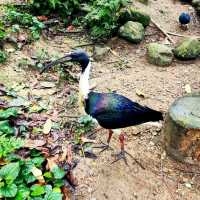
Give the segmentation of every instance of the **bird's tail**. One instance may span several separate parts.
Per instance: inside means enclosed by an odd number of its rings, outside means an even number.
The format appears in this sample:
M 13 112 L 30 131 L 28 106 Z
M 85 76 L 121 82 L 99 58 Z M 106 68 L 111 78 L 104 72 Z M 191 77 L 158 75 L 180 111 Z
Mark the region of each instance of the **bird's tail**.
M 163 120 L 163 113 L 159 111 L 157 111 L 147 107 L 145 107 L 146 111 L 146 115 L 144 116 L 146 116 L 148 121 L 153 121 L 151 122 Z

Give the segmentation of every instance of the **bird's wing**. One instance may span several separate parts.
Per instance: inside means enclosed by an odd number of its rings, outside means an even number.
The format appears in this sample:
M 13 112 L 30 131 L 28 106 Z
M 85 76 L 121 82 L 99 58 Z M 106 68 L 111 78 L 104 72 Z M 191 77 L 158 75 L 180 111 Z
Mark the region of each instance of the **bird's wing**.
M 148 108 L 143 106 L 142 106 L 139 104 L 135 102 L 134 102 L 127 98 L 121 95 L 114 93 L 102 93 L 90 92 L 89 94 L 88 103 L 86 107 L 87 110 L 90 115 L 96 115 L 104 113 L 122 112 L 121 113 L 132 111 L 138 112 L 142 112 Z
M 87 101 L 86 102 L 86 112 L 97 120 L 100 124 L 101 125 L 106 128 L 120 128 L 133 125 L 142 123 L 153 120 L 154 115 L 158 111 L 155 111 L 147 107 L 145 107 L 123 96 L 113 93 L 97 93 L 91 92 Z

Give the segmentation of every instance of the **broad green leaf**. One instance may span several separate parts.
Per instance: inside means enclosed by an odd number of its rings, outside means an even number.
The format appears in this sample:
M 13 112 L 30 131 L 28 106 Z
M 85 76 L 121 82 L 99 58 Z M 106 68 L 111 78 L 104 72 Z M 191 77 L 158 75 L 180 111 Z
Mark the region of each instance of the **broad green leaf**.
M 60 167 L 59 167 L 57 165 L 54 167 L 53 168 L 51 171 L 53 174 L 55 179 L 62 179 L 65 175 L 64 169 L 63 171 Z
M 19 163 L 17 162 L 15 163 L 10 163 L 4 166 L 0 169 L 0 177 L 4 178 L 6 181 L 10 181 L 13 182 L 16 178 L 18 175 L 20 170 Z
M 45 193 L 45 187 L 40 185 L 34 185 L 29 189 L 33 192 L 31 192 L 31 196 L 39 196 Z
M 23 185 L 22 185 L 18 187 L 18 190 L 16 195 L 15 200 L 27 200 L 27 198 L 28 198 L 30 193 L 30 189 L 27 187 Z
M 1 134 L 2 133 L 7 135 L 11 135 L 12 134 L 13 135 L 15 131 L 15 129 L 11 127 L 8 120 L 3 120 L 5 121 L 0 121 L 0 136 Z
M 64 180 L 62 179 L 56 179 L 54 182 L 54 187 L 62 187 L 64 184 Z
M 17 192 L 17 186 L 14 184 L 8 184 L 10 185 L 6 185 L 0 188 L 0 196 L 7 197 L 15 197 L 15 196 Z
M 46 160 L 41 156 L 33 158 L 32 157 L 31 162 L 37 167 L 41 167 L 42 163 Z
M 45 172 L 43 175 L 44 177 L 48 179 L 52 179 L 53 177 L 52 173 L 50 172 Z
M 62 200 L 62 196 L 64 196 L 60 193 L 56 192 L 51 192 L 50 194 L 46 194 L 44 198 L 44 200 Z
M 5 110 L 0 110 L 0 120 L 5 120 L 11 117 L 16 117 L 18 113 L 16 109 L 14 108 L 9 108 Z

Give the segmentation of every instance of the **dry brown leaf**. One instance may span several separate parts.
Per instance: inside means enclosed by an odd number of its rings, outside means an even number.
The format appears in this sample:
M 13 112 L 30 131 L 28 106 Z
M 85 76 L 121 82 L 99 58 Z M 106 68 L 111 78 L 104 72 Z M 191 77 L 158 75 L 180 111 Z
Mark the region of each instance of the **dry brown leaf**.
M 92 143 L 97 144 L 97 141 L 95 140 L 89 139 L 85 137 L 81 137 L 81 141 L 83 144 L 86 143 Z
M 52 127 L 52 123 L 51 119 L 47 119 L 47 120 L 44 125 L 43 128 L 43 133 L 45 134 L 49 134 L 50 131 Z
M 63 162 L 62 161 L 66 160 L 67 155 L 68 151 L 69 150 L 65 147 L 62 148 L 63 152 L 62 155 L 59 160 L 59 161 Z
M 62 192 L 64 195 L 64 200 L 71 200 L 72 198 L 72 194 L 68 187 L 64 187 L 66 186 L 62 187 Z
M 32 148 L 30 149 L 40 147 L 46 144 L 46 141 L 42 140 L 34 140 L 29 139 L 25 140 L 25 142 L 24 147 L 28 148 Z
M 45 183 L 44 176 L 43 178 L 42 171 L 34 166 L 35 167 L 32 167 L 31 171 L 35 177 L 36 177 L 40 184 L 41 182 L 42 184 Z
M 55 157 L 50 157 L 52 158 L 47 158 L 47 170 L 48 168 L 51 172 L 53 168 L 57 166 L 56 161 L 57 158 Z

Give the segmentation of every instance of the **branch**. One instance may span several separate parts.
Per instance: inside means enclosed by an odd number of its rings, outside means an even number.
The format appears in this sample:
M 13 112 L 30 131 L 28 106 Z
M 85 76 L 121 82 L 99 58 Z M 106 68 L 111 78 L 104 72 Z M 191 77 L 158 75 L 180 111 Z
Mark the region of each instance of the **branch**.
M 164 29 L 161 28 L 159 24 L 157 24 L 152 18 L 151 21 L 164 35 L 168 38 L 168 40 L 174 44 L 175 42 L 173 40 Z
M 181 37 L 190 37 L 190 36 L 179 34 L 171 32 L 167 32 L 168 35 L 171 35 Z M 200 37 L 198 36 L 192 36 L 198 39 L 200 39 Z

